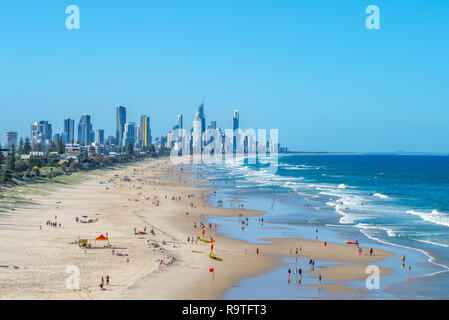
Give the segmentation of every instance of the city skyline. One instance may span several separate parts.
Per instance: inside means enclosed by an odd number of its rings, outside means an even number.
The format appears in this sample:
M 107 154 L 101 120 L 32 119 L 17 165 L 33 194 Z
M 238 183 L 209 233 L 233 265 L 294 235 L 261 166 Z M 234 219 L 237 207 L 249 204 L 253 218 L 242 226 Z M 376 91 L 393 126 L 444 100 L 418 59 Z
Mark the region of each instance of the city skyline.
M 10 31 L 4 35 L 7 46 L 0 52 L 2 96 L 0 102 L 4 110 L 0 122 L 0 140 L 4 146 L 6 130 L 15 130 L 23 137 L 28 133 L 29 124 L 44 118 L 53 123 L 55 132 L 62 132 L 62 120 L 68 117 L 78 120 L 82 113 L 90 113 L 96 128 L 103 128 L 108 137 L 116 120 L 110 108 L 120 103 L 129 106 L 129 119 L 138 122 L 143 113 L 153 118 L 152 134 L 159 137 L 178 114 L 190 114 L 200 97 L 205 96 L 208 118 L 227 120 L 219 127 L 232 128 L 227 109 L 237 106 L 245 117 L 240 126 L 247 128 L 279 128 L 280 141 L 292 150 L 364 152 L 377 151 L 387 152 L 404 151 L 448 153 L 449 149 L 449 133 L 447 129 L 449 91 L 447 87 L 449 72 L 449 22 L 447 18 L 449 2 L 440 0 L 412 5 L 394 1 L 379 0 L 381 26 L 379 30 L 368 30 L 365 25 L 367 2 L 303 1 L 227 1 L 223 3 L 216 1 L 186 3 L 182 1 L 162 2 L 136 1 L 131 7 L 124 2 L 80 1 L 81 25 L 80 30 L 66 30 L 65 25 L 65 3 L 49 2 L 24 4 L 20 2 L 5 1 L 0 4 L 0 27 Z M 107 5 L 108 15 L 103 14 Z
M 95 128 L 91 115 L 85 113 L 81 115 L 80 120 L 76 123 L 77 133 L 75 136 L 75 120 L 68 118 L 63 120 L 63 131 L 59 133 L 57 130 L 53 130 L 53 126 L 51 122 L 47 120 L 41 120 L 31 125 L 30 135 L 21 136 L 15 131 L 7 131 L 6 136 L 6 143 L 5 147 L 9 148 L 14 144 L 17 148 L 19 137 L 20 140 L 29 138 L 34 151 L 47 151 L 51 144 L 58 146 L 61 143 L 68 145 L 72 149 L 75 145 L 95 147 L 104 146 L 108 146 L 108 151 L 101 149 L 107 153 L 119 151 L 119 153 L 123 147 L 132 145 L 140 150 L 144 150 L 148 148 L 153 144 L 159 148 L 164 147 L 170 148 L 174 147 L 176 142 L 180 142 L 184 138 L 184 134 L 189 133 L 194 141 L 197 134 L 206 135 L 206 129 L 218 130 L 223 136 L 224 132 L 222 128 L 217 127 L 217 120 L 210 120 L 210 125 L 206 127 L 206 116 L 204 111 L 205 105 L 204 98 L 202 103 L 195 106 L 195 111 L 192 124 L 188 130 L 184 130 L 183 114 L 177 114 L 176 123 L 170 130 L 168 125 L 166 131 L 159 137 L 155 137 L 154 141 L 151 133 L 150 116 L 146 115 L 140 115 L 140 126 L 134 121 L 127 119 L 127 106 L 116 105 L 116 136 L 109 135 L 106 140 L 105 129 Z M 238 123 L 238 110 L 234 109 L 233 118 L 233 130 L 240 129 Z M 207 141 L 200 137 L 201 148 L 212 141 L 213 138 Z M 235 145 L 235 136 L 232 143 Z

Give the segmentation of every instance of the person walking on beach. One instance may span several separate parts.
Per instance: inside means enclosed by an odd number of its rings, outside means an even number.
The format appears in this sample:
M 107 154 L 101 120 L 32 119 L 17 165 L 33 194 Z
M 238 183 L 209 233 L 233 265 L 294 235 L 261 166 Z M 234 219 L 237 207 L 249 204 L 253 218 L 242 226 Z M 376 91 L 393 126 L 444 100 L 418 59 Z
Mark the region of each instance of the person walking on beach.
M 302 279 L 302 270 L 303 269 L 299 268 L 299 276 L 298 283 L 301 283 Z
M 109 282 L 110 278 L 107 274 L 106 279 L 106 285 L 109 285 Z
M 321 285 L 322 278 L 320 274 L 319 277 L 319 282 Z
M 101 284 L 104 285 L 104 278 L 102 275 L 101 280 Z
M 259 248 L 256 248 L 256 254 L 259 255 Z
M 370 255 L 373 255 L 373 248 L 371 248 L 370 251 Z

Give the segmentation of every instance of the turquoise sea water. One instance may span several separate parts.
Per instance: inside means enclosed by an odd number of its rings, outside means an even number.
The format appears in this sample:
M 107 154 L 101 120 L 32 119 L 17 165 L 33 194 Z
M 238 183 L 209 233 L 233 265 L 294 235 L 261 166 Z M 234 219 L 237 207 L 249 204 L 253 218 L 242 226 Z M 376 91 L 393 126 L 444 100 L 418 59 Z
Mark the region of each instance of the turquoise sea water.
M 208 179 L 219 191 L 209 199 L 213 204 L 220 199 L 224 201 L 224 206 L 237 206 L 228 200 L 235 199 L 245 200 L 245 208 L 257 209 L 267 212 L 262 226 L 257 218 L 252 218 L 248 226 L 242 232 L 238 218 L 213 218 L 210 220 L 219 224 L 222 231 L 234 237 L 253 242 L 260 242 L 263 237 L 296 237 L 315 238 L 315 231 L 318 227 L 320 239 L 339 241 L 358 239 L 364 245 L 370 245 L 395 252 L 398 257 L 386 260 L 381 264 L 397 270 L 392 276 L 385 277 L 381 292 L 377 292 L 373 297 L 390 299 L 401 298 L 449 298 L 449 172 L 449 157 L 445 156 L 352 155 L 281 155 L 278 164 L 268 167 L 262 164 L 249 164 L 247 159 L 225 163 L 203 165 L 200 170 L 203 179 Z M 278 279 L 284 271 L 276 270 L 271 274 L 244 280 L 250 282 L 229 291 L 228 298 L 247 298 L 251 290 L 256 290 L 258 298 L 279 298 L 279 292 L 286 293 L 282 298 L 312 297 L 318 293 L 309 290 L 285 288 L 285 281 Z M 279 290 L 259 290 L 257 285 L 269 281 L 279 282 Z M 412 266 L 412 275 L 402 269 L 398 259 L 403 254 L 407 255 L 407 264 Z M 320 291 L 320 297 L 329 298 L 334 297 Z M 289 267 L 295 268 L 295 263 Z

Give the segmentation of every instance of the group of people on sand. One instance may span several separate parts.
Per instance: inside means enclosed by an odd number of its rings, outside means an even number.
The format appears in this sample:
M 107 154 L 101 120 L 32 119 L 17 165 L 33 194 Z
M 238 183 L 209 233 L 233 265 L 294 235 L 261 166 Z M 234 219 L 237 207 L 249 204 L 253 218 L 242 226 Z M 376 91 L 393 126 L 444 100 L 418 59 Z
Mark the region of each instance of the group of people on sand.
M 196 243 L 194 244 L 198 244 L 198 242 L 199 237 L 198 235 L 195 239 L 192 235 L 192 237 L 188 237 L 187 242 L 189 243 L 191 242 L 192 244 Z
M 358 251 L 359 255 L 361 255 L 363 251 L 363 250 L 358 244 Z M 372 256 L 374 252 L 373 248 L 370 248 L 369 252 L 370 253 L 368 254 Z M 365 254 L 366 256 L 368 253 L 367 251 Z
M 106 275 L 106 277 L 102 276 L 101 278 L 101 282 L 99 286 L 100 288 L 100 290 L 107 290 L 104 288 L 105 284 L 105 278 L 106 280 L 106 285 L 109 285 L 110 283 L 110 279 L 109 275 Z
M 51 220 L 47 220 L 46 225 L 49 226 L 56 228 L 59 224 L 59 227 L 61 227 L 61 223 L 58 224 L 57 222 L 52 222 Z M 56 221 L 57 217 L 55 214 L 55 219 Z

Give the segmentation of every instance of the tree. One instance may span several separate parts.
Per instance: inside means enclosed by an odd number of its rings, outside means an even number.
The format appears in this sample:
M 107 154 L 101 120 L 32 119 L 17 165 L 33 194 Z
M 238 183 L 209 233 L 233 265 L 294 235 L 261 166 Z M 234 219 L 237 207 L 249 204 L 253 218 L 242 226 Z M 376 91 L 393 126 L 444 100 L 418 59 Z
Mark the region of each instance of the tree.
M 127 148 L 127 154 L 131 156 L 134 155 L 134 151 L 132 143 L 129 143 L 128 147 Z
M 58 148 L 58 154 L 64 154 L 65 152 L 65 145 L 62 141 L 62 139 L 59 139 Z
M 51 152 L 55 152 L 57 151 L 57 147 L 55 143 L 53 142 L 55 141 L 52 141 L 49 147 L 49 150 L 47 151 Z
M 15 160 L 16 162 L 15 155 L 16 151 L 15 149 L 15 145 L 13 144 L 9 150 L 8 155 L 6 166 L 7 169 L 13 171 L 15 170 Z
M 18 151 L 18 155 L 20 156 L 24 154 L 24 141 L 22 137 L 21 136 L 19 143 Z
M 0 170 L 0 184 L 5 184 L 7 182 L 12 180 L 12 176 L 11 171 L 7 170 Z
M 30 154 L 30 153 L 32 149 L 30 141 L 31 140 L 27 137 L 26 137 L 23 149 L 23 153 L 27 155 Z
M 1 145 L 0 148 L 0 168 L 1 166 L 4 162 L 5 158 L 2 151 L 1 150 Z
M 43 150 L 43 145 L 40 143 L 34 143 L 33 146 L 33 150 L 36 152 L 42 152 Z

